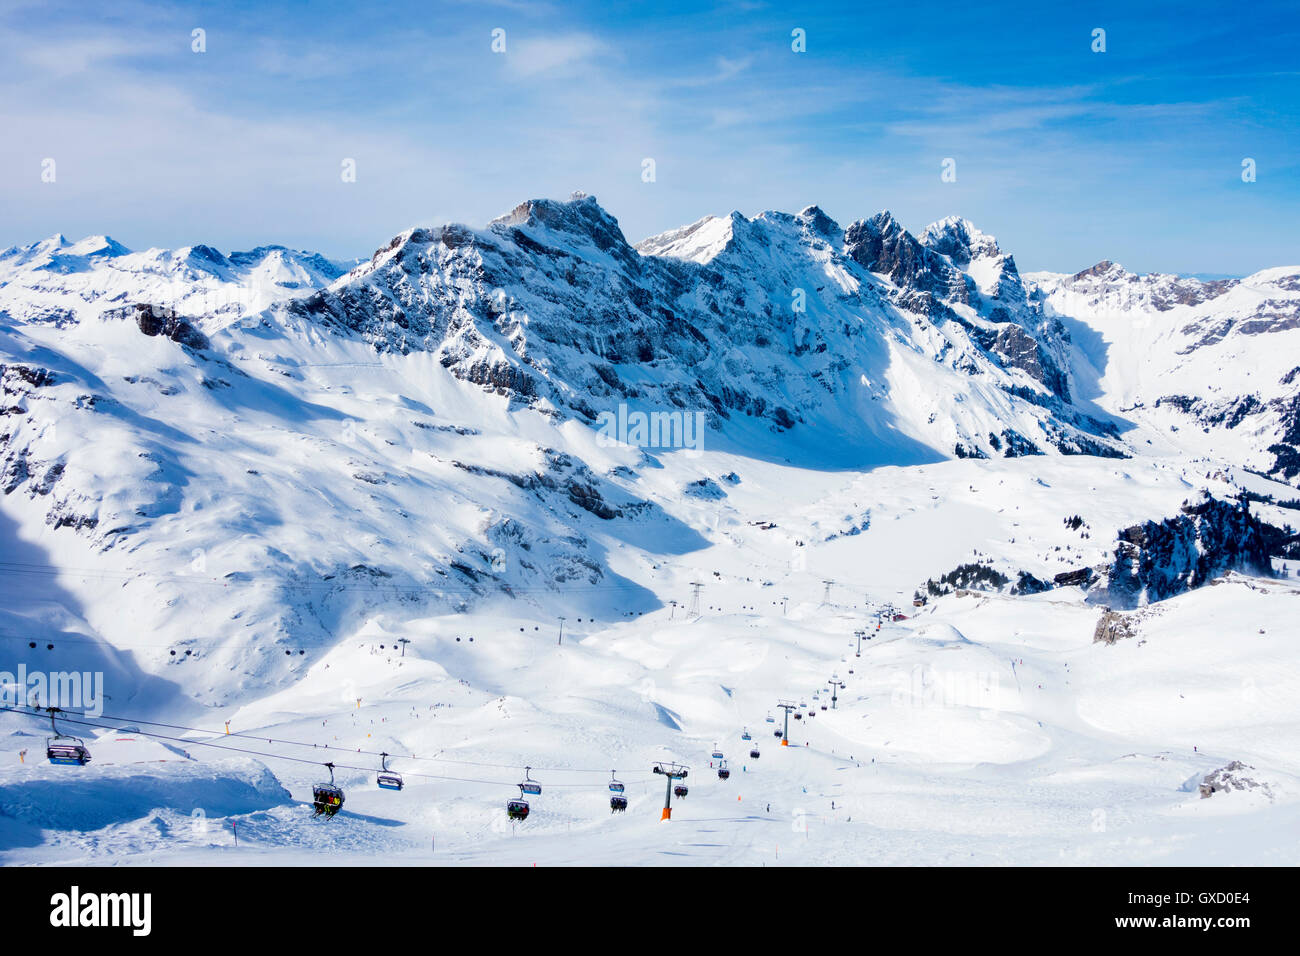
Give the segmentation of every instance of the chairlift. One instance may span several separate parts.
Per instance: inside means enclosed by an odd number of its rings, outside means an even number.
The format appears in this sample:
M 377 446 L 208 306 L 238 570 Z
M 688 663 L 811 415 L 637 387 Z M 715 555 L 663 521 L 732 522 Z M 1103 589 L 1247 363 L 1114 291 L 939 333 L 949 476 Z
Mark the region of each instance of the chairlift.
M 730 771 L 724 762 L 718 769 L 718 779 L 725 780 L 729 779 Z
M 803 715 L 799 712 L 796 712 L 792 715 L 795 720 L 801 720 Z
M 344 793 L 334 782 L 334 764 L 330 762 L 323 764 L 330 770 L 330 783 L 317 783 L 313 788 L 313 797 L 314 815 L 330 818 L 336 814 L 344 803 Z
M 752 739 L 750 732 L 746 729 L 742 732 L 741 739 L 747 741 Z
M 782 730 L 778 729 L 774 731 L 774 737 L 781 738 L 783 734 Z
M 681 798 L 685 798 L 688 794 L 689 790 L 687 786 L 678 784 L 673 789 L 674 796 Z
M 715 743 L 715 748 L 711 755 L 712 759 L 717 760 L 723 759 L 724 755 L 716 746 Z
M 60 733 L 55 722 L 55 715 L 59 708 L 50 707 L 49 710 L 54 737 L 47 738 L 47 758 L 52 765 L 72 765 L 83 766 L 90 761 L 91 755 L 81 739 L 70 735 L 64 735 Z
M 765 718 L 766 722 L 771 723 L 775 723 L 775 719 L 770 713 Z
M 624 784 L 614 778 L 614 772 L 612 769 L 611 774 L 611 780 L 608 786 L 610 792 L 620 794 L 624 792 L 625 790 Z
M 821 706 L 821 710 L 827 710 L 827 709 L 826 705 L 822 704 Z
M 622 812 L 626 811 L 628 804 L 627 797 L 616 795 L 611 797 L 610 803 L 611 813 L 616 812 Z
M 510 799 L 507 804 L 507 809 L 508 817 L 513 820 L 523 820 L 528 817 L 530 810 L 529 804 L 524 799 Z
M 386 765 L 388 753 L 381 753 L 381 770 L 377 776 L 377 785 L 382 789 L 401 791 L 404 785 L 403 779 L 400 774 L 389 770 Z
M 526 767 L 526 780 L 518 785 L 522 796 L 523 794 L 532 795 L 539 795 L 543 792 L 541 786 L 538 782 L 532 781 L 530 775 L 531 767 Z
M 760 751 L 756 748 L 750 750 L 750 759 L 759 759 L 760 755 Z

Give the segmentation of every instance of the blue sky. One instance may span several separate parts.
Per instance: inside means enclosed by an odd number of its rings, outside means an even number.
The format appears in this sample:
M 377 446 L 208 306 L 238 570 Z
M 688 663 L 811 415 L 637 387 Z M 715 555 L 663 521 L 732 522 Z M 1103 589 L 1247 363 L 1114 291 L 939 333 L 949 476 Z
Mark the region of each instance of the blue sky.
M 523 199 L 587 190 L 618 218 L 631 241 L 714 214 L 821 206 L 843 225 L 888 207 L 913 232 L 946 215 L 961 214 L 997 237 L 1024 270 L 1073 271 L 1109 257 L 1136 271 L 1243 274 L 1272 265 L 1300 263 L 1300 8 L 1296 3 L 848 3 L 844 4 L 423 2 L 137 4 L 127 0 L 106 5 L 0 2 L 0 247 L 50 235 L 108 233 L 132 248 L 207 243 L 228 250 L 274 241 L 338 256 L 365 256 L 406 226 L 456 220 L 480 226 Z M 1240 165 L 1247 156 L 1257 163 L 1257 181 L 1243 184 Z M 807 53 L 791 51 L 794 28 L 806 30 Z M 343 159 L 356 160 L 356 183 L 341 182 Z M 190 50 L 194 28 L 206 30 L 206 53 Z M 1106 53 L 1091 52 L 1094 28 L 1106 30 Z M 56 182 L 40 181 L 45 158 L 56 160 Z M 941 164 L 955 159 L 956 182 L 941 182 Z M 491 52 L 495 28 L 505 29 L 505 53 Z M 643 159 L 655 159 L 655 182 L 642 182 Z

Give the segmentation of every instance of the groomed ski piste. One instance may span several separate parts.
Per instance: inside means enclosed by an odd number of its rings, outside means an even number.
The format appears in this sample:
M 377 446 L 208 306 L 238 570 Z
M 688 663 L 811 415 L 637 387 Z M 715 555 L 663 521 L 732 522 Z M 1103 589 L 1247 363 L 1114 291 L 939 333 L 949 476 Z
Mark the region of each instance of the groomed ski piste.
M 748 479 L 731 492 L 707 550 L 669 564 L 627 547 L 610 554 L 617 570 L 658 594 L 666 606 L 615 622 L 558 621 L 487 611 L 406 620 L 382 611 L 324 655 L 291 687 L 229 709 L 150 709 L 147 699 L 103 702 L 104 716 L 59 727 L 85 740 L 93 756 L 85 767 L 49 766 L 41 758 L 49 720 L 5 714 L 7 763 L 0 777 L 0 834 L 6 864 L 122 863 L 193 865 L 316 864 L 471 865 L 680 865 L 1296 864 L 1296 803 L 1300 686 L 1292 647 L 1300 592 L 1293 579 L 1237 576 L 1149 607 L 1140 636 L 1110 645 L 1092 640 L 1099 612 L 1076 588 L 1029 596 L 954 593 L 912 608 L 910 588 L 932 568 L 955 564 L 971 540 L 1010 535 L 1054 509 L 1049 489 L 1091 490 L 1095 519 L 1187 495 L 1187 484 L 1172 465 L 1077 459 L 950 463 L 845 476 L 748 463 Z M 1201 797 L 1197 787 L 1206 775 L 1239 759 L 1263 788 Z M 326 778 L 325 761 L 335 762 L 346 805 L 331 820 L 312 816 L 311 787 Z M 650 770 L 658 760 L 687 764 L 689 793 L 662 822 L 665 780 Z M 528 765 L 542 788 L 524 822 L 506 819 Z M 824 541 L 846 512 L 870 501 L 870 528 Z M 383 752 L 406 783 L 400 792 L 377 789 L 376 775 Z M 801 704 L 786 747 L 772 733 L 784 723 L 779 699 Z M 626 787 L 627 812 L 609 810 L 611 770 Z M 883 604 L 892 602 L 907 619 L 877 621 Z M 718 780 L 714 748 L 723 752 L 732 776 Z M 698 615 L 689 608 L 692 581 L 703 581 Z M 777 528 L 760 529 L 755 516 L 775 514 Z M 939 482 L 967 493 L 934 498 Z M 140 716 L 209 733 L 132 721 Z M 810 552 L 789 567 L 797 539 Z M 842 680 L 833 709 L 827 680 Z M 904 545 L 927 540 L 928 554 Z

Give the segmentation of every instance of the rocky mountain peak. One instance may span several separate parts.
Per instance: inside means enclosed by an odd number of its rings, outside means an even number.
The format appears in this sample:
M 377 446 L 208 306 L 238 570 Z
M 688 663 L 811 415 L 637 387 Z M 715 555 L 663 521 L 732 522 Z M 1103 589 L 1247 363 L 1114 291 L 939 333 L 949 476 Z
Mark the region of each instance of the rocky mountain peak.
M 545 230 L 585 242 L 589 242 L 602 252 L 613 253 L 631 249 L 615 218 L 601 207 L 594 196 L 575 193 L 575 197 L 566 201 L 546 199 L 531 199 L 519 204 L 509 213 L 491 221 L 488 228 L 497 232 L 505 232 L 511 229 Z
M 1082 280 L 1091 277 L 1100 277 L 1114 272 L 1123 274 L 1125 271 L 1123 267 L 1107 259 L 1103 259 L 1094 265 L 1075 274 L 1072 278 L 1076 280 Z
M 927 226 L 918 239 L 922 244 L 947 257 L 960 268 L 966 268 L 974 258 L 1001 256 L 1001 251 L 995 239 L 979 230 L 967 219 L 957 216 L 951 216 Z

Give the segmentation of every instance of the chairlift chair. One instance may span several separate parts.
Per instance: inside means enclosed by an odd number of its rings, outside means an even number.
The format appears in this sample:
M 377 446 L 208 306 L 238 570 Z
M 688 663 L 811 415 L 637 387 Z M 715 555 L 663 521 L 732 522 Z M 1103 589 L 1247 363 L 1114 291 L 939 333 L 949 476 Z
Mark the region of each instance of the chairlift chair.
M 752 739 L 750 732 L 746 729 L 742 732 L 741 739 L 747 741 Z
M 628 803 L 627 798 L 623 796 L 616 795 L 611 797 L 610 803 L 611 813 L 616 812 L 622 812 L 626 811 Z
M 614 778 L 614 771 L 611 771 L 611 780 L 608 786 L 610 792 L 620 794 L 624 792 L 625 790 L 624 784 Z
M 344 792 L 334 783 L 334 766 L 332 762 L 323 764 L 330 770 L 330 783 L 317 783 L 313 788 L 313 803 L 315 815 L 330 818 L 336 814 L 344 803 Z
M 381 770 L 377 776 L 377 783 L 379 788 L 383 789 L 401 791 L 404 785 L 403 779 L 400 774 L 389 770 L 386 765 L 388 754 L 384 752 L 381 756 Z
M 91 755 L 81 739 L 70 735 L 64 735 L 59 732 L 54 717 L 59 708 L 49 708 L 53 736 L 47 739 L 47 758 L 52 765 L 74 765 L 83 766 L 90 761 Z
M 531 780 L 530 771 L 532 767 L 526 767 L 526 779 L 518 785 L 522 796 L 523 794 L 532 795 L 540 795 L 542 791 L 541 785 L 537 782 Z
M 757 748 L 750 750 L 750 759 L 758 759 L 760 756 L 760 752 Z
M 524 799 L 510 799 L 507 804 L 507 809 L 508 817 L 513 820 L 523 820 L 528 817 L 530 810 L 529 804 Z
M 781 738 L 783 734 L 782 730 L 778 729 L 774 731 L 774 737 Z
M 685 798 L 688 794 L 689 791 L 687 786 L 678 784 L 680 785 L 675 786 L 673 790 L 674 796 L 681 798 Z
M 83 766 L 91 760 L 89 751 L 79 738 L 67 736 L 47 738 L 47 758 L 51 764 L 60 765 L 74 765 Z

